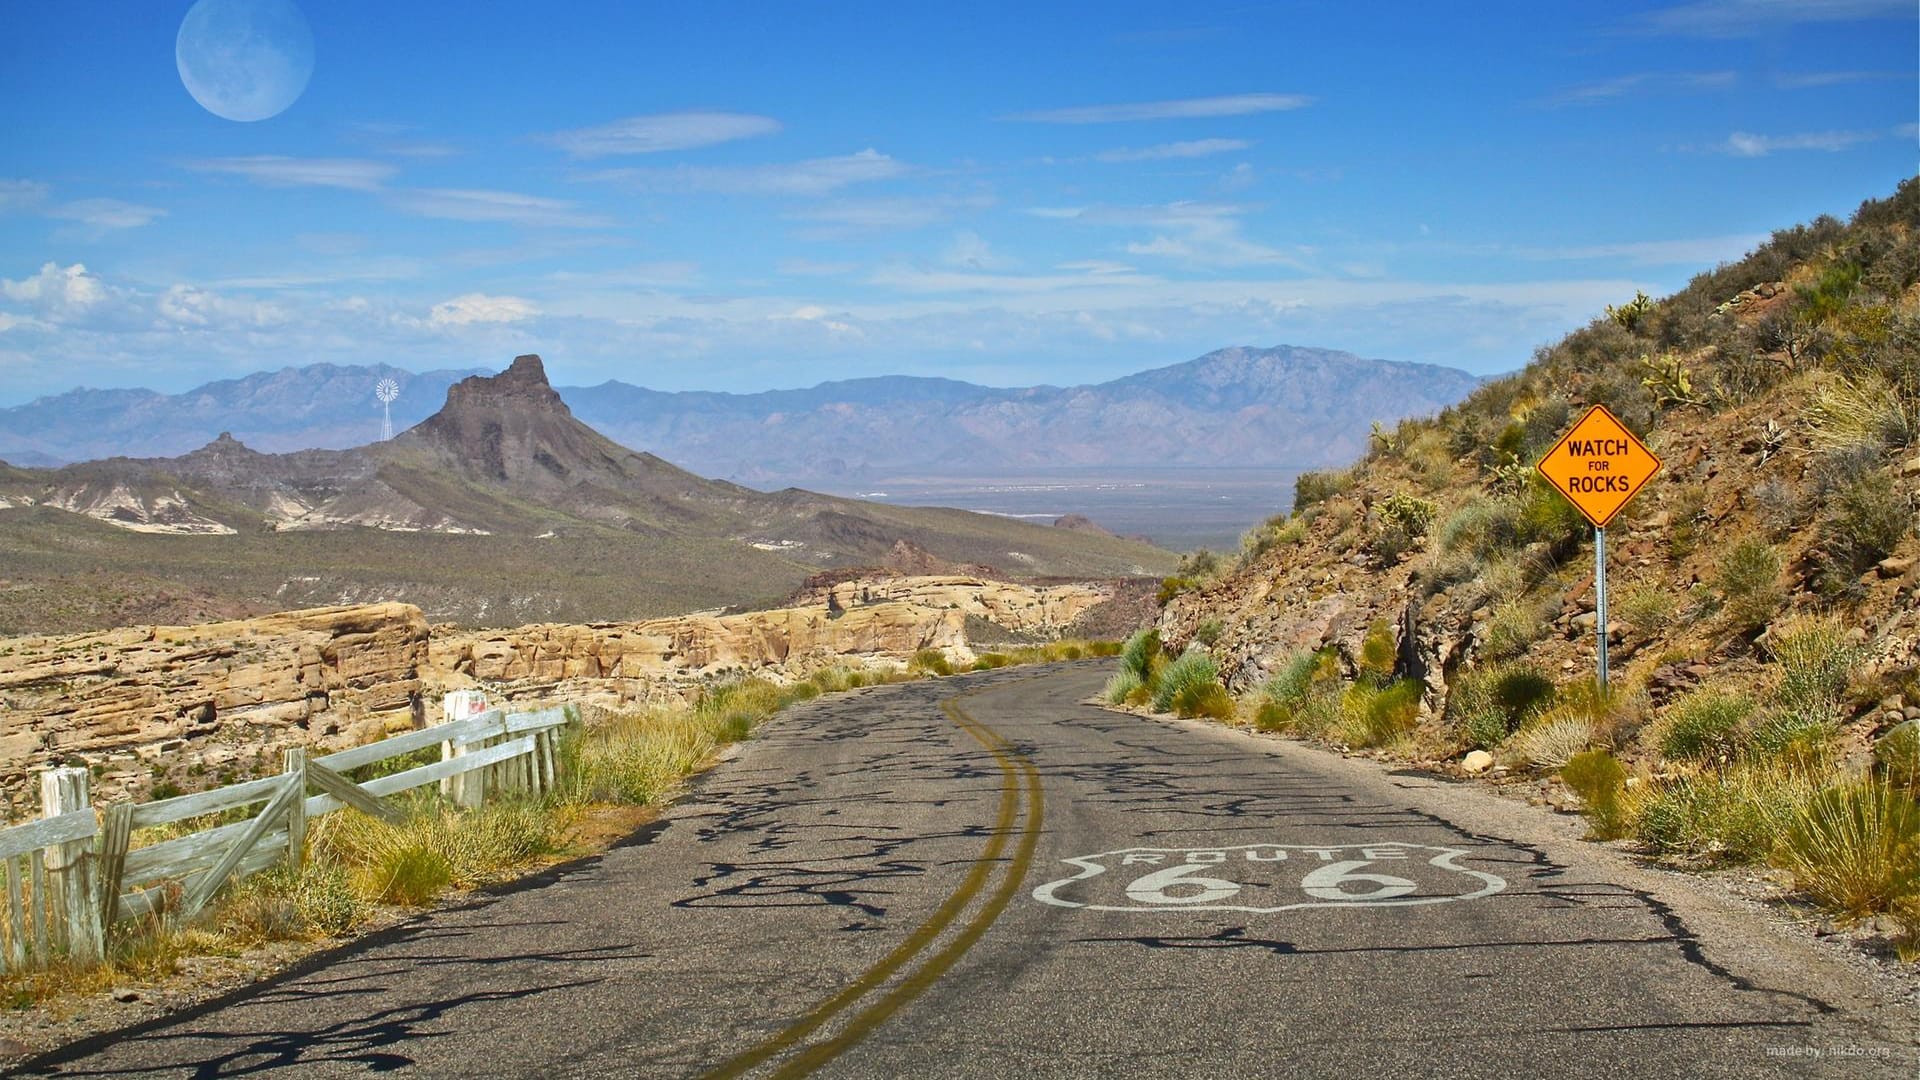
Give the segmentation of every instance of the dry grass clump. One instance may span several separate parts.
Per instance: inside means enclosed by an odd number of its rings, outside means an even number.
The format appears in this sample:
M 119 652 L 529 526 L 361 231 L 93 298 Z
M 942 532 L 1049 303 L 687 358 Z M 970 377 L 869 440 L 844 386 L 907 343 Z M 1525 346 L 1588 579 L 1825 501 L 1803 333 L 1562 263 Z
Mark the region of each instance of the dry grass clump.
M 1881 782 L 1852 782 L 1824 789 L 1787 817 L 1774 860 L 1792 874 L 1797 888 L 1823 906 L 1855 917 L 1889 910 L 1898 901 L 1920 896 L 1920 808 L 1909 795 Z
M 1762 537 L 1749 535 L 1741 538 L 1726 550 L 1715 569 L 1714 585 L 1723 596 L 1723 610 L 1734 630 L 1745 631 L 1763 627 L 1772 619 L 1786 600 L 1787 594 L 1782 578 L 1784 563 L 1778 551 Z
M 1744 752 L 1752 738 L 1748 727 L 1760 708 L 1755 698 L 1736 690 L 1708 687 L 1689 692 L 1671 704 L 1652 736 L 1663 757 L 1674 760 L 1730 762 Z

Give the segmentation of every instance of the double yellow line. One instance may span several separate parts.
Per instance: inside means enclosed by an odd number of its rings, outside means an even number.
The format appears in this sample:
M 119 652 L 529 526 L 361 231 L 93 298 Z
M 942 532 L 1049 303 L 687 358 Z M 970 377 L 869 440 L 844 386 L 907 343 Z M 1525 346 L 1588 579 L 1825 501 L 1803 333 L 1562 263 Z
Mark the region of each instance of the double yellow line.
M 959 703 L 969 693 L 941 702 L 942 711 L 993 755 L 1003 778 L 993 835 L 958 887 L 927 920 L 918 926 L 906 939 L 852 983 L 770 1038 L 705 1075 L 708 1080 L 740 1077 L 802 1043 L 843 1012 L 885 984 L 940 938 L 985 888 L 1016 832 L 1019 840 L 1002 882 L 952 939 L 852 1016 L 834 1036 L 806 1045 L 769 1075 L 778 1078 L 805 1077 L 860 1041 L 933 984 L 979 940 L 1020 889 L 1033 860 L 1043 817 L 1043 797 L 1039 773 L 1027 756 L 1011 748 L 1004 738 L 966 713 Z

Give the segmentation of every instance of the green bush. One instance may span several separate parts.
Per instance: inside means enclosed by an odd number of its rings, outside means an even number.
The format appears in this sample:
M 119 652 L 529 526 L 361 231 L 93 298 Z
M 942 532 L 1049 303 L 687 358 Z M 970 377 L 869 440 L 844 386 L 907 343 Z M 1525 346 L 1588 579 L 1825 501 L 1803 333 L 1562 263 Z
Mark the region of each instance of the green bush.
M 1235 703 L 1221 683 L 1214 681 L 1203 683 L 1191 683 L 1182 687 L 1172 698 L 1171 706 L 1176 715 L 1187 718 L 1204 717 L 1220 721 L 1231 721 L 1235 714 Z
M 1819 588 L 1826 596 L 1848 596 L 1857 591 L 1857 578 L 1889 555 L 1913 527 L 1915 508 L 1886 471 L 1874 471 L 1846 485 L 1829 498 L 1829 509 L 1821 518 L 1817 555 L 1820 561 Z
M 1769 765 L 1712 771 L 1654 782 L 1646 793 L 1636 799 L 1635 836 L 1658 852 L 1746 863 L 1767 856 L 1784 824 L 1815 791 L 1801 773 Z
M 1822 905 L 1850 915 L 1862 916 L 1888 909 L 1895 901 L 1920 894 L 1920 808 L 1907 794 L 1880 783 L 1850 783 L 1822 791 L 1789 820 L 1775 860 L 1793 875 L 1796 887 Z
M 1355 748 L 1382 746 L 1396 741 L 1412 731 L 1417 721 L 1424 687 L 1418 680 L 1402 679 L 1383 687 L 1362 680 L 1349 686 L 1341 697 L 1339 708 L 1339 731 L 1342 741 Z
M 1759 629 L 1772 619 L 1786 599 L 1786 591 L 1782 583 L 1783 561 L 1774 547 L 1761 537 L 1747 535 L 1734 543 L 1722 556 L 1715 570 L 1714 584 L 1724 596 L 1724 610 L 1735 628 L 1742 630 Z
M 1169 711 L 1178 695 L 1191 689 L 1220 682 L 1217 664 L 1203 649 L 1189 648 L 1163 670 L 1153 684 L 1153 707 L 1158 711 Z
M 1292 513 L 1296 515 L 1309 508 L 1345 491 L 1351 482 L 1351 475 L 1344 471 L 1322 471 L 1318 472 L 1303 472 L 1296 477 Z
M 1832 755 L 1833 745 L 1838 733 L 1838 726 L 1829 716 L 1790 709 L 1776 709 L 1765 714 L 1753 729 L 1750 745 L 1753 752 L 1760 757 L 1805 769 L 1812 769 L 1826 764 Z
M 1481 653 L 1487 659 L 1497 661 L 1519 657 L 1546 634 L 1548 627 L 1547 601 L 1537 598 L 1523 596 L 1498 603 L 1487 622 Z
M 1704 688 L 1687 693 L 1670 706 L 1659 729 L 1657 743 L 1662 756 L 1674 760 L 1732 760 L 1744 750 L 1747 742 L 1747 724 L 1757 710 L 1757 703 L 1748 696 L 1734 691 Z
M 1888 784 L 1911 795 L 1920 794 L 1920 721 L 1908 721 L 1897 726 L 1877 741 L 1873 749 L 1875 764 Z
M 1329 649 L 1295 652 L 1261 688 L 1254 718 L 1255 726 L 1261 730 L 1279 730 L 1295 726 L 1303 709 L 1315 698 L 1331 698 L 1341 681 L 1336 651 Z
M 1811 617 L 1780 629 L 1771 641 L 1769 649 L 1780 671 L 1777 702 L 1786 710 L 1814 716 L 1837 716 L 1855 668 L 1861 657 L 1861 651 L 1848 641 L 1846 631 L 1837 620 Z
M 1381 524 L 1372 541 L 1375 554 L 1382 563 L 1390 565 L 1418 544 L 1427 534 L 1437 513 L 1437 506 L 1433 502 L 1401 492 L 1395 492 L 1376 504 L 1374 508 Z
M 1362 642 L 1358 666 L 1360 676 L 1383 681 L 1390 677 L 1396 664 L 1398 648 L 1393 629 L 1384 621 L 1376 620 L 1370 626 Z
M 1611 610 L 1636 631 L 1650 636 L 1661 631 L 1670 623 L 1678 608 L 1678 600 L 1673 590 L 1657 584 L 1647 584 L 1627 589 L 1612 604 Z
M 1513 547 L 1519 543 L 1519 509 L 1512 500 L 1480 496 L 1472 499 L 1449 516 L 1439 529 L 1438 542 L 1444 552 L 1468 552 L 1480 560 L 1497 551 Z
M 1522 663 L 1488 665 L 1462 674 L 1449 694 L 1444 714 L 1445 722 L 1470 746 L 1492 750 L 1553 702 L 1556 692 L 1554 681 L 1536 667 Z
M 1110 677 L 1102 691 L 1102 699 L 1110 704 L 1121 704 L 1127 702 L 1144 684 L 1143 676 L 1129 669 L 1123 669 Z
M 916 674 L 940 677 L 951 676 L 953 672 L 951 662 L 942 651 L 935 649 L 924 649 L 915 653 L 909 664 L 909 671 Z
M 1224 629 L 1222 620 L 1215 618 L 1202 621 L 1195 630 L 1195 639 L 1203 645 L 1210 648 L 1216 644 Z
M 1142 682 L 1150 680 L 1152 661 L 1161 653 L 1160 638 L 1156 629 L 1142 629 L 1128 638 L 1120 653 L 1122 670 L 1131 673 Z
M 1592 825 L 1594 836 L 1599 839 L 1613 839 L 1623 834 L 1628 824 L 1622 805 L 1626 771 L 1612 754 L 1604 750 L 1591 750 L 1573 755 L 1560 770 L 1561 779 L 1582 799 L 1584 811 Z

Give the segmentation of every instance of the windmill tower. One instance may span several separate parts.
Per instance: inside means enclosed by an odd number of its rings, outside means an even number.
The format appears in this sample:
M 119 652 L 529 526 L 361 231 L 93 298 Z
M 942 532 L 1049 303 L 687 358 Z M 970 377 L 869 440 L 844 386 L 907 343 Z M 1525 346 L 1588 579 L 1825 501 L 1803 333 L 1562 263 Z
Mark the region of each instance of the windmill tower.
M 375 392 L 376 398 L 383 404 L 383 425 L 381 437 L 382 441 L 390 440 L 393 435 L 390 407 L 399 394 L 399 386 L 393 378 L 382 378 L 377 385 Z

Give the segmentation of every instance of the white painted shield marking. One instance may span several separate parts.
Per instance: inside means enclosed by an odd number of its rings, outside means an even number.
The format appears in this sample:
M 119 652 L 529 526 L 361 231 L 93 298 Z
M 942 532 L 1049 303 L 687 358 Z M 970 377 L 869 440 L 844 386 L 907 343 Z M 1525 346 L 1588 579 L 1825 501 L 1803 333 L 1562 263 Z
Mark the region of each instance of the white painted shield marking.
M 1365 844 L 1300 845 L 1262 844 L 1198 848 L 1130 848 L 1062 860 L 1080 869 L 1073 876 L 1044 884 L 1032 891 L 1033 899 L 1049 905 L 1095 911 L 1230 911 L 1268 913 L 1315 907 L 1413 906 L 1482 898 L 1502 891 L 1508 882 L 1496 875 L 1458 865 L 1469 853 L 1460 849 L 1396 842 L 1373 842 Z

